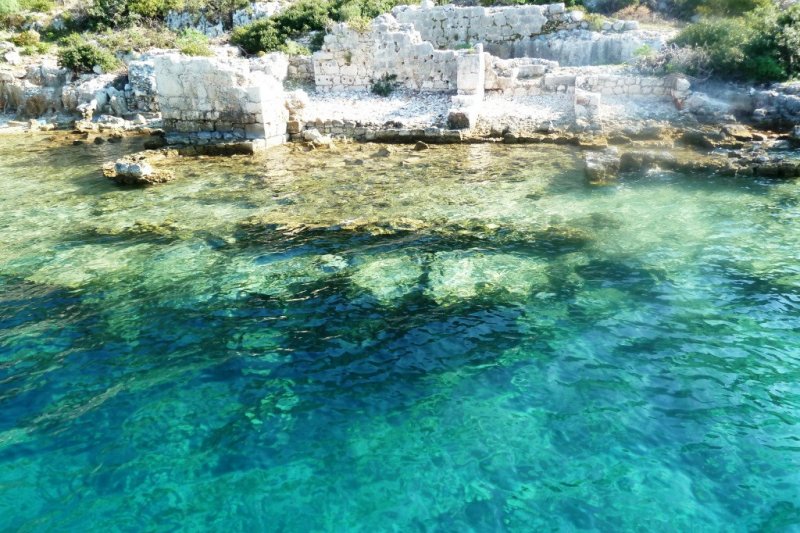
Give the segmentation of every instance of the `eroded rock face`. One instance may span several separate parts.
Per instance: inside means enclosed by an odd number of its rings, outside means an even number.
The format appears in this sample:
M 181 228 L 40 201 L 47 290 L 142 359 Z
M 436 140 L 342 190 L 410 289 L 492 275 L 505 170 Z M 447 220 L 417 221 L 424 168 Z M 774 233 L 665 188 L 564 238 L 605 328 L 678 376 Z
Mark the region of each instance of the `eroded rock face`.
M 674 169 L 678 167 L 678 161 L 675 155 L 668 151 L 646 150 L 642 151 L 636 151 L 623 153 L 620 158 L 620 172 L 632 172 L 652 169 L 657 168 L 664 170 Z

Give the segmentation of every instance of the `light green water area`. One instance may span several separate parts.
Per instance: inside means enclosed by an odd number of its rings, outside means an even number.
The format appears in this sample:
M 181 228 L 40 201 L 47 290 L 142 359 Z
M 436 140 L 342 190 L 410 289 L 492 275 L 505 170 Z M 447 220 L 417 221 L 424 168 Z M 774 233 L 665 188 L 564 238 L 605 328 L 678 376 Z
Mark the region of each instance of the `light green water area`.
M 44 136 L 0 136 L 0 531 L 800 531 L 800 182 L 659 173 L 628 177 L 611 187 L 587 186 L 575 151 L 561 146 L 449 146 L 419 152 L 396 146 L 388 157 L 375 157 L 378 146 L 364 145 L 307 153 L 285 146 L 253 158 L 182 159 L 170 164 L 178 179 L 150 189 L 122 189 L 101 176 L 100 166 L 143 142 L 76 146 Z

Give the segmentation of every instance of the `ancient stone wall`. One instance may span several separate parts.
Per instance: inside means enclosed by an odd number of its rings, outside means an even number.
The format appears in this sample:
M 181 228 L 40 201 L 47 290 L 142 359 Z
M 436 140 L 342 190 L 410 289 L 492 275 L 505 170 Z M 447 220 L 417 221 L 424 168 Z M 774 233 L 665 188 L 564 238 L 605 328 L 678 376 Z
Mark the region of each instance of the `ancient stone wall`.
M 605 31 L 589 31 L 582 28 L 569 31 L 562 31 L 552 34 L 520 39 L 511 43 L 486 47 L 487 51 L 501 58 L 535 57 L 558 62 L 562 66 L 579 66 L 604 65 L 625 63 L 636 57 L 637 51 L 641 49 L 660 50 L 664 45 L 664 36 L 657 32 L 637 30 Z
M 658 98 L 673 98 L 677 80 L 673 77 L 645 77 L 632 74 L 603 74 L 591 75 L 571 73 L 569 69 L 559 69 L 558 64 L 548 60 L 525 58 L 504 60 L 486 54 L 486 91 L 496 92 L 511 97 L 533 96 L 551 93 L 574 93 L 576 88 L 583 91 L 605 95 L 651 96 Z
M 672 99 L 676 81 L 673 77 L 643 77 L 632 75 L 599 75 L 597 76 L 578 76 L 572 81 L 572 85 L 586 91 L 599 93 L 603 95 L 652 96 Z
M 458 52 L 451 50 L 436 50 L 431 43 L 423 40 L 418 32 L 411 25 L 399 24 L 391 15 L 384 15 L 375 19 L 367 32 L 360 33 L 342 24 L 337 25 L 326 38 L 322 50 L 313 55 L 315 82 L 318 90 L 367 89 L 384 75 L 396 76 L 396 83 L 411 89 L 426 91 L 454 91 L 456 87 L 457 66 L 456 59 Z
M 486 52 L 503 59 L 529 57 L 542 58 L 557 61 L 564 66 L 576 66 L 614 64 L 631 60 L 636 50 L 644 46 L 658 50 L 663 44 L 663 37 L 657 32 L 640 31 L 637 21 L 607 21 L 599 31 L 589 31 L 589 24 L 584 20 L 584 13 L 580 11 L 567 12 L 563 4 L 511 6 L 490 8 L 478 7 L 435 6 L 427 1 L 420 6 L 401 6 L 394 9 L 393 14 L 400 23 L 412 24 L 424 40 L 430 41 L 438 48 L 457 48 L 482 43 Z
M 456 48 L 460 46 L 481 43 L 490 51 L 492 45 L 512 42 L 561 29 L 572 29 L 580 26 L 583 14 L 579 12 L 574 18 L 572 13 L 567 13 L 563 3 L 489 8 L 485 7 L 457 7 L 453 5 L 437 6 L 430 2 L 424 2 L 419 6 L 398 6 L 392 12 L 398 22 L 412 24 L 421 35 L 423 39 L 431 42 L 438 48 Z
M 286 63 L 267 59 L 251 63 L 246 59 L 233 58 L 225 60 L 203 57 L 188 57 L 177 54 L 169 54 L 153 58 L 158 101 L 163 117 L 164 130 L 170 133 L 178 133 L 199 139 L 212 138 L 261 140 L 265 146 L 278 144 L 285 141 L 288 113 L 284 105 L 284 94 L 281 75 L 285 76 Z M 271 68 L 284 70 L 276 74 Z
M 288 56 L 288 62 L 287 81 L 292 83 L 309 84 L 314 84 L 314 66 L 312 58 L 310 56 L 302 55 L 294 55 L 292 56 Z

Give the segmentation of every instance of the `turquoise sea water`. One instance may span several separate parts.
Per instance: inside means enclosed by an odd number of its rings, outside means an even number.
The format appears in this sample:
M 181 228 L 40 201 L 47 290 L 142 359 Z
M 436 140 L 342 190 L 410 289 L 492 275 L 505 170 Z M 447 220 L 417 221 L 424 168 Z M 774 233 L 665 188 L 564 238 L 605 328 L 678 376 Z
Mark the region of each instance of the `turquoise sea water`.
M 375 146 L 342 147 L 336 152 L 303 153 L 282 147 L 255 159 L 201 159 L 175 162 L 176 182 L 145 190 L 121 189 L 99 175 L 100 164 L 137 144 L 76 146 L 38 136 L 0 139 L 0 531 L 800 531 L 800 183 L 652 173 L 601 189 L 585 185 L 575 153 L 563 147 L 443 146 L 421 154 L 400 146 L 388 157 L 374 157 Z

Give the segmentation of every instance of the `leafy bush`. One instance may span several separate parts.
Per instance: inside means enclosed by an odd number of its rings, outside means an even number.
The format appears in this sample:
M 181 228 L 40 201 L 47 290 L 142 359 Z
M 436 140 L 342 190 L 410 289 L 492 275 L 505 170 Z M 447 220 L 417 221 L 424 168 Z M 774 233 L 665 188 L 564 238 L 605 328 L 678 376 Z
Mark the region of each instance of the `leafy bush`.
M 390 12 L 392 8 L 398 5 L 416 3 L 412 1 L 400 0 L 333 0 L 330 12 L 331 18 L 337 21 L 348 21 L 354 18 L 360 17 L 364 17 L 370 20 L 384 13 Z
M 231 41 L 240 47 L 249 54 L 256 54 L 260 52 L 269 52 L 278 50 L 286 42 L 286 37 L 279 30 L 273 19 L 265 19 L 259 20 L 249 25 L 237 28 L 233 32 L 231 36 Z
M 162 20 L 170 10 L 178 10 L 182 8 L 183 4 L 182 0 L 93 0 L 92 4 L 87 11 L 90 24 L 96 28 L 116 28 L 140 23 L 146 20 Z
M 26 30 L 11 37 L 11 42 L 15 45 L 21 47 L 34 45 L 40 42 L 40 37 L 39 33 L 34 30 Z
M 386 73 L 378 80 L 373 82 L 370 89 L 372 93 L 383 97 L 387 97 L 395 91 L 398 85 L 396 75 Z
M 705 58 L 706 64 L 699 63 L 684 65 L 687 73 L 693 75 L 703 71 L 712 72 L 720 77 L 758 81 L 772 81 L 781 80 L 800 73 L 800 5 L 794 5 L 780 13 L 771 6 L 758 9 L 742 17 L 706 20 L 687 26 L 673 41 L 678 47 L 687 47 L 704 52 L 697 57 Z
M 329 3 L 310 0 L 303 0 L 273 17 L 257 21 L 247 26 L 235 29 L 231 38 L 232 42 L 240 46 L 249 54 L 286 50 L 288 40 L 292 37 L 298 36 L 311 31 L 323 31 L 329 20 L 328 15 Z
M 662 17 L 657 13 L 653 11 L 646 5 L 631 5 L 612 14 L 613 18 L 621 20 L 635 20 L 641 22 L 658 22 L 663 21 Z
M 281 51 L 289 55 L 311 55 L 311 51 L 309 48 L 302 45 L 292 40 L 288 40 L 281 48 Z
M 169 48 L 174 46 L 177 38 L 173 32 L 163 28 L 156 29 L 146 26 L 132 26 L 113 30 L 108 30 L 95 36 L 97 43 L 103 48 L 107 49 L 116 55 L 122 55 L 134 52 L 143 52 L 152 48 Z
M 634 8 L 639 5 L 639 0 L 598 0 L 593 3 L 593 9 L 598 12 L 608 14 L 614 13 L 622 10 Z
M 17 0 L 0 0 L 0 15 L 11 15 L 16 13 L 20 10 L 20 6 Z
M 587 23 L 590 30 L 596 31 L 600 31 L 607 19 L 601 15 L 594 13 L 585 15 L 584 19 Z
M 371 25 L 372 19 L 362 16 L 358 16 L 348 20 L 347 24 L 349 28 L 361 34 L 367 33 L 371 29 Z
M 321 50 L 321 49 L 324 44 L 325 35 L 326 35 L 325 31 L 319 31 L 312 34 L 309 45 L 310 45 L 310 51 L 317 51 Z
M 654 53 L 638 55 L 635 65 L 638 70 L 646 75 L 655 75 L 660 76 L 675 73 L 691 74 L 703 77 L 710 75 L 708 71 L 711 64 L 708 55 L 704 50 L 690 46 L 686 47 L 679 47 L 673 44 L 665 47 Z
M 181 33 L 176 42 L 177 47 L 183 54 L 191 56 L 212 56 L 213 52 L 210 47 L 208 37 L 203 33 L 194 29 L 187 29 Z
M 19 0 L 20 8 L 23 10 L 47 13 L 55 7 L 55 2 L 52 0 Z
M 174 0 L 177 5 L 173 8 L 177 11 L 185 11 L 196 14 L 202 13 L 210 20 L 220 21 L 229 28 L 232 23 L 232 16 L 235 11 L 248 7 L 250 4 L 250 0 Z
M 99 66 L 105 72 L 111 72 L 119 66 L 119 62 L 113 54 L 107 50 L 95 44 L 88 41 L 83 37 L 77 34 L 73 34 L 64 39 L 61 43 L 58 54 L 58 61 L 59 65 L 77 72 L 91 72 L 94 66 Z
M 738 16 L 762 7 L 766 7 L 771 4 L 771 0 L 677 0 L 675 3 L 675 10 L 677 15 L 685 17 L 690 17 L 696 14 L 712 17 L 733 16 Z
M 273 17 L 257 21 L 247 26 L 235 29 L 231 41 L 240 46 L 249 54 L 256 54 L 260 52 L 286 51 L 288 39 L 312 32 L 316 32 L 312 38 L 311 49 L 316 51 L 321 47 L 324 36 L 324 30 L 331 20 L 346 22 L 357 31 L 366 31 L 372 19 L 382 13 L 390 11 L 393 6 L 410 3 L 404 0 L 301 0 Z
M 319 31 L 324 29 L 330 19 L 331 4 L 325 1 L 309 0 L 301 0 L 272 18 L 281 33 L 289 37 L 296 36 L 313 31 Z

